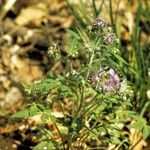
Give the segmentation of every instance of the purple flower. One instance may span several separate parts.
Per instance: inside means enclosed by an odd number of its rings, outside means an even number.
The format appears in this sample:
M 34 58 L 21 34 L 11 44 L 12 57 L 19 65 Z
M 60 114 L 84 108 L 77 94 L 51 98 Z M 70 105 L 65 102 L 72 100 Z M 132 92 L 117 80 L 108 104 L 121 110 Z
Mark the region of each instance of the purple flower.
M 113 69 L 110 69 L 109 72 L 110 78 L 115 82 L 119 82 L 119 77 L 118 76 Z
M 108 67 L 100 67 L 99 71 L 95 74 L 91 74 L 88 79 L 95 89 L 103 90 L 105 92 L 117 92 L 122 93 L 120 92 L 124 91 L 125 85 L 125 81 L 124 79 L 121 83 L 118 75 L 112 68 L 108 70 Z
M 114 91 L 114 86 L 111 80 L 112 79 L 107 79 L 104 84 L 103 89 L 105 92 L 109 92 Z
M 110 69 L 109 72 L 109 78 L 105 80 L 107 81 L 104 82 L 103 90 L 106 92 L 108 92 L 117 91 L 119 89 L 120 85 L 119 78 L 117 74 L 115 73 L 113 69 Z
M 108 25 L 108 22 L 105 20 L 101 20 L 103 19 L 96 18 L 93 23 L 93 26 L 94 28 L 106 26 Z
M 109 44 L 111 44 L 115 41 L 116 37 L 114 33 L 109 33 L 104 37 L 104 41 Z

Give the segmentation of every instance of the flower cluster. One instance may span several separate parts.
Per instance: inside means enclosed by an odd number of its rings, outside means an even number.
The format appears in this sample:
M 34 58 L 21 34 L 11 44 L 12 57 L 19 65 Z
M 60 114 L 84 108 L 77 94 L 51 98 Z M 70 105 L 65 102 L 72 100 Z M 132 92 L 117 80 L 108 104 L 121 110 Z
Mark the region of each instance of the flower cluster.
M 114 92 L 123 93 L 126 89 L 127 85 L 126 87 L 126 80 L 125 78 L 122 82 L 118 75 L 112 68 L 110 69 L 108 69 L 108 67 L 103 68 L 101 67 L 98 72 L 99 73 L 94 74 L 89 77 L 89 80 L 95 89 L 99 91 L 108 92 Z
M 91 46 L 90 47 L 89 43 L 84 43 L 84 47 L 87 52 L 92 52 L 93 50 Z
M 107 33 L 107 34 L 104 38 L 104 42 L 110 44 L 112 44 L 116 39 L 116 37 L 114 33 Z
M 101 18 L 96 18 L 93 23 L 93 25 L 92 23 L 93 28 L 103 27 L 104 26 L 108 26 L 109 23 L 105 20 L 99 19 Z
M 92 29 L 97 30 L 100 28 L 101 29 L 104 27 L 106 27 L 107 30 L 104 30 L 105 33 L 103 34 L 105 34 L 103 38 L 103 41 L 107 44 L 111 44 L 115 41 L 117 40 L 117 39 L 114 33 L 112 33 L 112 31 L 110 29 L 108 21 L 98 18 L 96 18 L 92 24 Z
M 57 61 L 61 59 L 61 56 L 59 47 L 58 43 L 54 43 L 54 41 L 51 46 L 48 48 L 48 52 L 49 56 L 53 56 Z
M 103 90 L 106 92 L 116 91 L 119 90 L 120 86 L 120 83 L 118 75 L 115 73 L 113 69 L 111 69 L 107 72 L 109 72 L 109 76 L 108 77 L 104 82 Z

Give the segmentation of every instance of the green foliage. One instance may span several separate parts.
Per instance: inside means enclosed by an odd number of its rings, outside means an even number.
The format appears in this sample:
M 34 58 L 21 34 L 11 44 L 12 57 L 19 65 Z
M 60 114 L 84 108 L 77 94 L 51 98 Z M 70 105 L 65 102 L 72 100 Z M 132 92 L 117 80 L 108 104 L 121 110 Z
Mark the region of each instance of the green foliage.
M 138 109 L 139 111 L 143 111 L 144 105 L 147 105 L 148 101 L 148 97 L 147 97 L 146 93 L 149 88 L 150 84 L 148 75 L 150 63 L 149 44 L 144 44 L 144 46 L 141 45 L 142 37 L 142 33 L 143 31 L 149 33 L 150 31 L 148 27 L 148 23 L 150 22 L 150 15 L 149 3 L 145 0 L 137 0 L 135 3 L 137 4 L 137 8 L 135 14 L 135 20 L 131 37 L 131 44 L 123 45 L 120 44 L 120 53 L 123 59 L 127 60 L 127 62 L 125 63 L 121 63 L 122 61 L 119 57 L 119 62 L 115 63 L 116 62 L 110 60 L 110 64 L 114 63 L 114 64 L 118 70 L 120 67 L 120 71 L 124 72 L 124 73 L 128 78 L 132 84 L 132 85 L 135 89 L 136 95 L 136 101 L 138 104 Z M 87 2 L 84 6 L 83 4 L 83 0 L 78 0 L 78 6 L 76 6 L 73 2 L 73 0 L 68 0 L 68 5 L 71 11 L 75 18 L 76 23 L 77 21 L 77 26 L 82 28 L 83 30 L 86 29 L 93 20 L 102 15 L 100 14 L 104 5 L 105 9 L 106 1 L 102 0 L 100 6 L 96 5 L 96 1 L 94 0 L 88 0 L 88 5 L 92 8 L 92 12 L 86 6 Z M 120 13 L 116 12 L 114 15 L 113 9 L 112 0 L 108 0 L 108 13 L 113 30 L 116 34 L 119 33 L 120 28 L 116 22 L 116 18 L 122 17 L 120 16 L 115 16 Z M 132 5 L 131 1 L 128 1 L 128 5 L 131 9 L 130 5 Z M 118 8 L 121 1 L 117 1 L 119 2 L 116 5 Z M 140 25 L 143 21 L 143 17 L 145 23 L 142 25 Z M 90 14 L 88 15 L 85 18 L 85 14 Z
M 59 83 L 56 81 L 52 79 L 46 79 L 44 80 L 36 81 L 36 82 L 30 85 L 31 84 L 23 84 L 23 86 L 25 90 L 25 92 L 27 92 L 30 96 L 31 94 L 35 96 L 40 96 L 42 93 L 42 95 L 46 95 L 52 90 L 57 87 Z
M 131 66 L 131 70 L 130 77 L 132 82 L 134 83 L 137 94 L 137 101 L 139 102 L 141 110 L 146 103 L 147 103 L 148 99 L 146 93 L 148 89 L 149 85 L 149 79 L 148 74 L 149 64 L 150 66 L 149 59 L 150 57 L 148 53 L 149 50 L 148 45 L 146 47 L 142 47 L 140 41 L 142 37 L 141 36 L 141 29 L 139 25 L 142 17 L 145 15 L 143 15 L 144 11 L 147 15 L 150 12 L 145 9 L 144 8 L 144 4 L 143 2 L 139 0 L 138 7 L 136 12 L 136 16 L 135 27 L 133 33 L 132 38 L 133 56 L 129 62 L 129 63 Z M 145 17 L 150 21 L 148 17 L 146 15 Z M 148 29 L 147 31 L 149 32 Z
M 28 105 L 27 106 L 25 110 L 20 111 L 16 113 L 11 116 L 12 119 L 21 118 L 29 118 L 37 115 L 41 115 L 39 116 L 43 122 L 45 122 L 49 120 L 53 120 L 51 121 L 56 122 L 56 120 L 55 116 L 52 115 L 50 110 L 49 109 L 47 110 L 42 104 L 33 102 L 32 104 Z
M 43 106 L 43 105 L 35 103 L 34 101 L 32 104 L 28 105 L 26 109 L 22 111 L 20 111 L 16 113 L 11 116 L 13 118 L 26 118 L 31 117 L 37 115 L 45 109 Z
M 122 68 L 126 63 L 121 56 L 119 49 L 119 42 L 112 30 L 104 20 L 100 19 L 101 20 L 95 20 L 94 24 L 83 30 L 80 28 L 76 28 L 75 31 L 67 29 L 67 31 L 71 37 L 68 46 L 66 58 L 61 56 L 61 52 L 55 43 L 49 50 L 49 54 L 57 60 L 67 64 L 66 70 L 61 74 L 56 74 L 53 72 L 48 72 L 46 79 L 40 80 L 30 84 L 23 84 L 26 92 L 34 97 L 36 102 L 34 102 L 27 106 L 25 110 L 18 112 L 11 117 L 16 118 L 29 118 L 38 114 L 43 123 L 51 121 L 56 129 L 60 140 L 57 142 L 56 132 L 47 130 L 43 128 L 43 137 L 41 137 L 40 142 L 34 149 L 36 150 L 45 149 L 73 149 L 75 148 L 80 149 L 84 146 L 90 149 L 105 145 L 106 149 L 111 144 L 115 144 L 117 149 L 126 147 L 124 148 L 129 149 L 130 147 L 130 139 L 123 134 L 124 126 L 130 130 L 131 127 L 142 133 L 142 138 L 145 139 L 149 136 L 150 128 L 145 119 L 144 119 L 135 112 L 132 103 L 133 93 L 132 89 L 128 84 L 124 78 Z M 81 61 L 81 67 L 75 70 L 72 65 L 72 61 L 82 55 L 84 60 L 85 61 Z M 61 117 L 55 116 L 52 112 L 57 105 L 60 109 Z M 80 0 L 81 8 L 84 17 L 86 13 L 87 13 L 82 0 Z M 93 2 L 94 13 L 96 17 L 101 10 L 96 8 L 94 1 Z M 95 147 L 87 143 L 92 140 L 96 141 Z M 41 100 L 41 95 L 44 98 Z M 88 20 L 87 16 L 86 20 Z
M 43 141 L 41 142 L 32 149 L 35 150 L 44 150 L 46 148 L 47 149 L 51 149 L 55 150 L 56 148 L 53 142 L 49 141 Z

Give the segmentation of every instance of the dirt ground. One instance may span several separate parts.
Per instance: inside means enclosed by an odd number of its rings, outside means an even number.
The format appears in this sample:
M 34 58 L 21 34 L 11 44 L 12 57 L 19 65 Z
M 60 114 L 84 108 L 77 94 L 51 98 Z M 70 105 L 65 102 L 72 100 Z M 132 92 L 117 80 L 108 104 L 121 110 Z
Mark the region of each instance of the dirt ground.
M 22 91 L 20 84 L 22 82 L 31 82 L 39 78 L 43 78 L 45 74 L 53 65 L 53 61 L 47 54 L 48 47 L 54 42 L 58 42 L 62 43 L 65 39 L 65 33 L 64 29 L 70 27 L 73 22 L 73 18 L 71 14 L 68 10 L 66 1 L 62 0 L 46 0 L 42 1 L 28 0 L 27 1 L 21 0 L 17 1 L 11 0 L 13 1 L 1 1 L 0 8 L 0 35 L 1 33 L 0 42 L 0 108 L 1 106 L 0 115 L 0 150 L 12 150 L 19 149 L 28 150 L 32 148 L 36 143 L 33 138 L 30 137 L 30 134 L 36 132 L 35 128 L 32 121 L 25 121 L 13 122 L 9 120 L 7 116 L 22 108 L 22 106 L 26 103 L 26 99 Z

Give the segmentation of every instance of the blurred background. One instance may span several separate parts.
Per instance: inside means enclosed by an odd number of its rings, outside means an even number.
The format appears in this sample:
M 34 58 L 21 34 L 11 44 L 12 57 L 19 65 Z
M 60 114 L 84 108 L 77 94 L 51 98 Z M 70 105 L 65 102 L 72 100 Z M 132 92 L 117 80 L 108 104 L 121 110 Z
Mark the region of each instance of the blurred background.
M 83 30 L 92 24 L 93 20 L 98 17 L 108 20 L 120 40 L 120 53 L 127 63 L 127 66 L 120 66 L 127 78 L 131 83 L 135 92 L 134 101 L 137 111 L 149 121 L 150 121 L 150 61 L 150 0 L 67 0 L 0 0 L 0 150 L 30 150 L 32 146 L 36 145 L 36 140 L 29 133 L 36 133 L 35 120 L 21 120 L 15 123 L 10 121 L 9 116 L 24 107 L 27 102 L 27 99 L 24 94 L 21 84 L 21 82 L 26 82 L 30 83 L 35 80 L 43 78 L 48 71 L 57 63 L 48 54 L 48 48 L 55 42 L 60 44 L 62 51 L 64 51 L 68 38 L 68 36 L 64 29 L 69 28 L 73 28 L 76 26 L 83 29 Z M 60 66 L 57 71 L 60 72 L 65 69 Z M 137 150 L 141 150 L 140 146 Z

